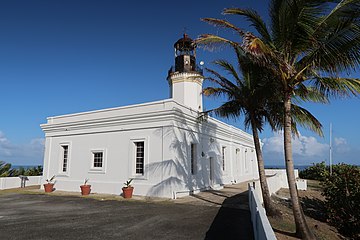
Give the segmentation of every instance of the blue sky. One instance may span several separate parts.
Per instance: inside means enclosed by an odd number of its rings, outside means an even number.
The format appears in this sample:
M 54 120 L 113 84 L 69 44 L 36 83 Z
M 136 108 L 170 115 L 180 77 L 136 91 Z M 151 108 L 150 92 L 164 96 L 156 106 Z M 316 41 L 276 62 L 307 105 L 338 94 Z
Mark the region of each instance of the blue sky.
M 46 122 L 46 117 L 51 116 L 153 101 L 168 98 L 167 71 L 174 62 L 173 44 L 183 33 L 185 27 L 187 33 L 194 38 L 203 33 L 229 34 L 199 21 L 203 17 L 225 18 L 220 13 L 224 7 L 239 7 L 254 8 L 267 19 L 265 1 L 189 1 L 146 1 L 139 3 L 135 1 L 90 1 L 71 0 L 56 1 L 40 0 L 25 1 L 13 0 L 0 2 L 0 75 L 1 83 L 0 106 L 1 110 L 0 127 L 0 159 L 13 164 L 27 165 L 42 164 L 44 135 L 39 125 Z M 294 156 L 296 164 L 307 164 L 329 159 L 329 123 L 333 122 L 334 162 L 359 163 L 360 148 L 359 131 L 357 127 L 360 117 L 359 108 L 360 99 L 334 100 L 331 105 L 322 105 L 308 104 L 304 105 L 324 124 L 325 138 L 320 138 L 312 133 L 302 129 L 300 138 L 294 140 Z M 261 135 L 264 142 L 264 152 L 266 164 L 283 164 L 281 133 L 272 133 L 268 128 Z M 204 60 L 207 67 L 212 67 L 211 60 L 232 56 L 228 51 L 210 52 L 199 50 L 197 61 Z M 207 110 L 220 104 L 222 100 L 204 98 L 205 106 Z M 247 29 L 247 23 L 239 18 L 226 17 L 231 21 Z M 243 129 L 242 121 L 230 122 Z

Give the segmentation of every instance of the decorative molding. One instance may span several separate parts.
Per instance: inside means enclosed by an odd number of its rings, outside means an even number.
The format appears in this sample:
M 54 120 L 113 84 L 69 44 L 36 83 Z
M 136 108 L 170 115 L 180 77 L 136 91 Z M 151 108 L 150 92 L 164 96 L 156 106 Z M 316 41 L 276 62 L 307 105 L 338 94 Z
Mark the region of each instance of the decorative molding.
M 194 132 L 220 140 L 227 141 L 231 140 L 237 143 L 247 144 L 252 146 L 253 139 L 251 135 L 235 127 L 222 122 L 216 119 L 209 117 L 206 122 L 199 123 L 197 118 L 199 113 L 172 100 L 168 100 L 151 103 L 155 108 L 143 109 L 141 104 L 133 108 L 132 114 L 127 111 L 127 115 L 123 115 L 119 113 L 119 108 L 104 111 L 108 116 L 110 111 L 116 111 L 117 116 L 111 117 L 101 117 L 102 111 L 88 112 L 86 118 L 87 119 L 71 121 L 74 115 L 63 116 L 57 119 L 59 123 L 50 123 L 52 122 L 40 125 L 47 137 L 54 136 L 64 136 L 84 134 L 91 134 L 107 132 L 126 131 L 137 129 L 152 128 L 167 126 L 171 126 Z M 161 108 L 155 107 L 161 105 Z M 64 121 L 62 123 L 60 119 Z
M 191 73 L 183 72 L 181 73 L 176 73 L 169 76 L 169 84 L 170 82 L 173 84 L 183 82 L 195 82 L 202 86 L 202 81 L 203 83 L 204 78 L 201 74 L 197 73 Z

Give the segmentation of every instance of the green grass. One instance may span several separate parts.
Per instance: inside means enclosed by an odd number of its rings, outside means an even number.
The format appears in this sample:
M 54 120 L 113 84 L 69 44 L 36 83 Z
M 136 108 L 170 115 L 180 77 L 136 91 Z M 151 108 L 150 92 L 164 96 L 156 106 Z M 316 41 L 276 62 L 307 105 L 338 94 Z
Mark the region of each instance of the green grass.
M 13 194 L 40 194 L 40 192 L 36 191 L 36 190 L 40 189 L 40 185 L 35 185 L 37 186 L 31 186 L 24 188 L 16 188 L 0 190 L 0 195 Z
M 321 182 L 316 180 L 307 180 L 307 185 L 309 190 L 314 190 L 321 191 L 322 189 Z
M 119 195 L 107 194 L 101 194 L 93 193 L 89 195 L 85 196 L 81 195 L 80 191 L 76 192 L 56 191 L 56 190 L 50 193 L 45 193 L 44 190 L 40 190 L 40 185 L 36 185 L 38 186 L 31 186 L 24 188 L 16 188 L 10 189 L 0 190 L 0 196 L 2 195 L 13 194 L 35 194 L 42 195 L 63 196 L 68 196 L 75 197 L 92 199 L 100 201 L 122 201 L 145 202 L 153 202 L 165 204 L 167 203 L 171 203 L 171 199 L 161 198 L 154 198 L 146 197 L 134 196 L 130 199 L 126 199 Z

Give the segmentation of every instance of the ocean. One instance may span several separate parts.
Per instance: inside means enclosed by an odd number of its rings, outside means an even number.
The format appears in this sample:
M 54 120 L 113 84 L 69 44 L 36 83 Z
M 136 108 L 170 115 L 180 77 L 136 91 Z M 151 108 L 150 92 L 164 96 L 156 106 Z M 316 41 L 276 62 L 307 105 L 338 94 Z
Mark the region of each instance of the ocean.
M 265 165 L 265 169 L 285 169 L 285 166 L 283 165 Z M 18 169 L 22 167 L 26 169 L 34 167 L 36 167 L 39 165 L 12 165 L 13 170 L 14 169 Z M 303 170 L 308 167 L 309 167 L 313 165 L 295 165 L 294 168 L 300 170 L 298 171 Z
M 11 168 L 14 169 L 20 169 L 21 167 L 25 169 L 27 169 L 35 167 L 41 166 L 43 165 L 12 165 Z
M 285 169 L 285 165 L 265 165 L 265 169 Z M 305 169 L 313 165 L 295 165 L 294 168 L 299 170 L 300 171 Z

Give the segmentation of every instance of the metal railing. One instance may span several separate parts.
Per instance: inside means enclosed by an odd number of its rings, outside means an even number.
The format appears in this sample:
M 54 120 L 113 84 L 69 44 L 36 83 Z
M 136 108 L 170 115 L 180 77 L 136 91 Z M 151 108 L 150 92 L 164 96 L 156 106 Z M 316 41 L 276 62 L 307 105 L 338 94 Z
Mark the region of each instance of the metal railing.
M 201 66 L 195 65 L 195 68 L 190 71 L 190 73 L 193 72 L 199 73 L 199 74 L 203 75 L 203 68 L 199 67 Z M 173 74 L 171 73 L 176 73 L 177 71 L 176 72 L 175 67 L 173 64 L 173 67 L 172 65 L 168 71 L 168 75 Z M 186 70 L 185 72 L 187 72 Z

